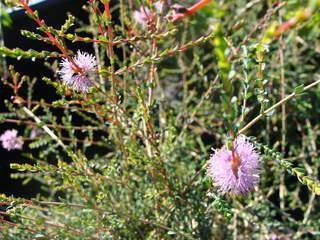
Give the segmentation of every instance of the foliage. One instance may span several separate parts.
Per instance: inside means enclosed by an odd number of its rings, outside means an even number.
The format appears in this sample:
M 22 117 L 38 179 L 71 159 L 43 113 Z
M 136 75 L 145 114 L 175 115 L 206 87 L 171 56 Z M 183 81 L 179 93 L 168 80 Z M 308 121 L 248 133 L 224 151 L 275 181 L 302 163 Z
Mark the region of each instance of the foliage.
M 212 1 L 191 15 L 178 13 L 172 2 L 159 11 L 153 1 L 117 1 L 99 0 L 83 1 L 83 8 L 89 15 L 88 23 L 78 22 L 76 16 L 68 15 L 64 24 L 58 29 L 49 26 L 39 13 L 30 8 L 26 0 L 7 0 L 6 5 L 24 8 L 29 17 L 39 25 L 33 32 L 21 29 L 21 35 L 30 39 L 43 42 L 55 47 L 55 51 L 0 48 L 0 55 L 8 57 L 43 62 L 44 67 L 53 73 L 40 79 L 20 75 L 13 67 L 1 68 L 2 78 L 1 88 L 12 90 L 12 98 L 4 100 L 8 111 L 0 113 L 0 123 L 10 122 L 24 127 L 25 146 L 22 155 L 31 162 L 22 164 L 12 163 L 11 168 L 17 171 L 11 177 L 25 179 L 25 184 L 33 178 L 42 184 L 43 192 L 33 199 L 27 199 L 0 195 L 0 236 L 4 239 L 272 239 L 316 239 L 320 236 L 319 194 L 319 114 L 319 82 L 320 22 L 319 1 L 246 1 L 242 0 Z M 246 196 L 223 195 L 206 174 L 206 163 L 213 149 L 230 144 L 238 134 L 247 134 L 261 155 L 261 180 L 258 188 Z M 92 47 L 99 66 L 93 77 L 94 83 L 87 94 L 73 91 L 58 75 L 60 61 L 77 53 L 69 48 L 75 42 L 80 42 Z M 33 88 L 42 82 L 47 84 L 50 91 L 55 92 L 60 99 L 50 101 L 38 98 Z M 133 12 L 142 6 L 149 9 L 149 20 L 143 24 L 136 23 Z M 42 129 L 33 139 L 29 137 L 33 129 Z M 186 6 L 191 6 L 194 1 L 185 1 Z

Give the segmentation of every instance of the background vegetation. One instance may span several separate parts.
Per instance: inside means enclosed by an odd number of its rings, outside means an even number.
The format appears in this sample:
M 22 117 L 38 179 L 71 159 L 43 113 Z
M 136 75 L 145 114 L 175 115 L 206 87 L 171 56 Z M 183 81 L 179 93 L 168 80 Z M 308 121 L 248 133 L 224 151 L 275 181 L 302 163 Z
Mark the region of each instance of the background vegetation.
M 319 94 L 320 26 L 319 1 L 279 1 L 243 0 L 212 1 L 200 10 L 177 21 L 172 20 L 180 11 L 174 3 L 168 3 L 159 11 L 153 1 L 82 1 L 83 9 L 89 13 L 89 23 L 78 21 L 77 16 L 67 15 L 63 27 L 55 29 L 23 0 L 6 1 L 7 6 L 20 6 L 40 26 L 32 32 L 20 30 L 24 37 L 52 45 L 52 51 L 43 51 L 0 48 L 1 56 L 43 62 L 43 68 L 49 69 L 51 73 L 40 78 L 34 78 L 20 74 L 11 66 L 2 68 L 1 89 L 11 90 L 12 98 L 4 99 L 7 111 L 0 113 L 1 133 L 6 123 L 16 123 L 25 143 L 20 155 L 31 160 L 26 164 L 11 163 L 11 168 L 17 170 L 11 177 L 23 178 L 26 183 L 34 178 L 42 184 L 42 192 L 36 198 L 30 199 L 1 195 L 0 236 L 5 239 L 319 239 L 319 169 Z M 239 134 L 244 134 L 251 139 L 261 156 L 261 182 L 253 192 L 245 196 L 223 195 L 206 174 L 206 164 L 213 150 L 226 144 Z M 77 52 L 69 50 L 77 42 L 91 47 L 91 52 L 96 56 L 99 68 L 93 75 L 94 85 L 86 95 L 75 91 L 58 78 L 59 63 L 64 56 L 57 44 L 71 56 Z M 40 100 L 33 88 L 44 81 L 57 96 L 51 100 Z M 143 5 L 150 19 L 142 23 L 138 22 L 134 11 L 140 11 Z M 184 7 L 191 7 L 195 1 L 183 1 Z M 35 137 L 30 137 L 30 131 L 39 130 Z M 1 24 L 11 24 L 6 16 Z

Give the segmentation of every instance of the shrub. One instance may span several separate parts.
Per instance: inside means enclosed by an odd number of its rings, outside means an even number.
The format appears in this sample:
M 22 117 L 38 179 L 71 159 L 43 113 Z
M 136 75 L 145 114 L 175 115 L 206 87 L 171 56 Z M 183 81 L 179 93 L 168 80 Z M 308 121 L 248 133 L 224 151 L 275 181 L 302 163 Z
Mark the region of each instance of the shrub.
M 89 23 L 83 23 L 70 14 L 60 29 L 50 27 L 37 11 L 33 10 L 27 0 L 9 0 L 5 4 L 25 9 L 27 15 L 39 26 L 34 32 L 21 29 L 22 36 L 54 46 L 57 51 L 10 49 L 2 45 L 0 52 L 3 56 L 40 62 L 53 73 L 40 79 L 22 75 L 11 66 L 2 68 L 2 87 L 12 91 L 12 97 L 5 100 L 7 111 L 0 114 L 0 121 L 15 123 L 24 126 L 24 130 L 15 131 L 15 136 L 0 138 L 7 145 L 13 141 L 24 141 L 22 156 L 30 159 L 31 163 L 11 163 L 14 178 L 37 179 L 43 186 L 43 192 L 33 199 L 1 195 L 0 235 L 5 239 L 252 239 L 310 239 L 319 237 L 319 204 L 316 196 L 320 194 L 319 176 L 318 135 L 319 63 L 319 1 L 249 1 L 185 1 L 185 7 L 169 1 L 123 1 L 93 0 L 80 3 L 89 15 Z M 45 81 L 49 90 L 57 94 L 58 100 L 39 100 L 34 87 Z M 92 47 L 91 53 L 73 47 L 74 41 Z

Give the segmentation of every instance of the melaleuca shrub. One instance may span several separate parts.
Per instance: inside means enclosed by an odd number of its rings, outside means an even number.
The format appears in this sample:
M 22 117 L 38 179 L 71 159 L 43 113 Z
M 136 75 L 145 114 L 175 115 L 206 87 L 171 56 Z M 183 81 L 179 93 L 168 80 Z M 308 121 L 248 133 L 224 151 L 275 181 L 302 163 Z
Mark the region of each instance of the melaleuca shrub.
M 27 190 L 29 181 L 39 181 L 42 190 L 34 198 L 0 195 L 0 235 L 3 239 L 316 239 L 319 235 L 319 204 L 316 197 L 320 194 L 318 150 L 318 138 L 319 63 L 319 1 L 302 2 L 293 0 L 288 4 L 283 1 L 165 1 L 115 1 L 103 0 L 75 1 L 88 21 L 80 21 L 77 16 L 66 14 L 64 25 L 54 28 L 28 0 L 6 0 L 1 24 L 15 26 L 8 13 L 13 7 L 25 11 L 30 23 L 37 25 L 32 31 L 21 29 L 21 35 L 30 40 L 47 44 L 48 48 L 40 50 L 1 46 L 1 88 L 10 92 L 10 97 L 3 100 L 6 109 L 0 114 L 1 130 L 0 140 L 4 150 L 20 154 L 28 163 L 11 163 L 12 178 L 23 179 Z M 20 73 L 6 62 L 9 58 L 17 59 L 17 63 L 37 62 L 41 68 L 49 70 L 47 75 L 35 77 Z M 45 84 L 47 89 L 42 93 L 36 89 Z M 45 95 L 56 96 L 49 100 Z M 3 157 L 0 161 L 12 161 Z

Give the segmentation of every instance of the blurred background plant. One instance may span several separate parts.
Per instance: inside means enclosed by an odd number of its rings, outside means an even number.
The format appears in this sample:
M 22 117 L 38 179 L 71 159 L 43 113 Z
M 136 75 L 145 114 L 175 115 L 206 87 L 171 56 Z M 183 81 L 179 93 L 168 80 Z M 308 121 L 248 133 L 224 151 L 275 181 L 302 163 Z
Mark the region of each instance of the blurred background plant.
M 41 183 L 41 192 L 34 198 L 1 195 L 0 236 L 5 239 L 319 239 L 319 203 L 316 196 L 320 194 L 319 177 L 319 126 L 318 119 L 320 40 L 320 26 L 319 1 L 237 1 L 160 1 L 121 1 L 95 0 L 77 2 L 88 16 L 86 22 L 70 14 L 66 15 L 63 26 L 53 27 L 25 0 L 5 1 L 6 6 L 22 8 L 37 25 L 33 31 L 20 29 L 23 37 L 34 41 L 35 47 L 39 41 L 48 44 L 50 48 L 32 49 L 0 47 L 0 55 L 19 60 L 26 64 L 35 61 L 41 63 L 46 72 L 41 78 L 19 73 L 13 66 L 3 66 L 1 88 L 10 92 L 10 97 L 3 99 L 6 109 L 0 114 L 1 134 L 7 129 L 6 124 L 15 124 L 25 144 L 20 156 L 28 159 L 28 163 L 11 163 L 12 177 L 23 179 L 23 184 L 35 180 Z M 206 174 L 206 164 L 213 150 L 229 144 L 238 134 L 246 134 L 260 153 L 261 169 L 261 181 L 255 190 L 244 196 L 221 194 Z M 81 93 L 72 89 L 58 74 L 62 57 L 71 61 L 79 49 L 94 54 L 98 67 L 86 77 L 92 79 L 88 93 Z M 47 83 L 46 94 L 53 97 L 42 98 L 39 91 L 34 91 L 38 85 Z M 2 25 L 16 25 L 2 9 Z

